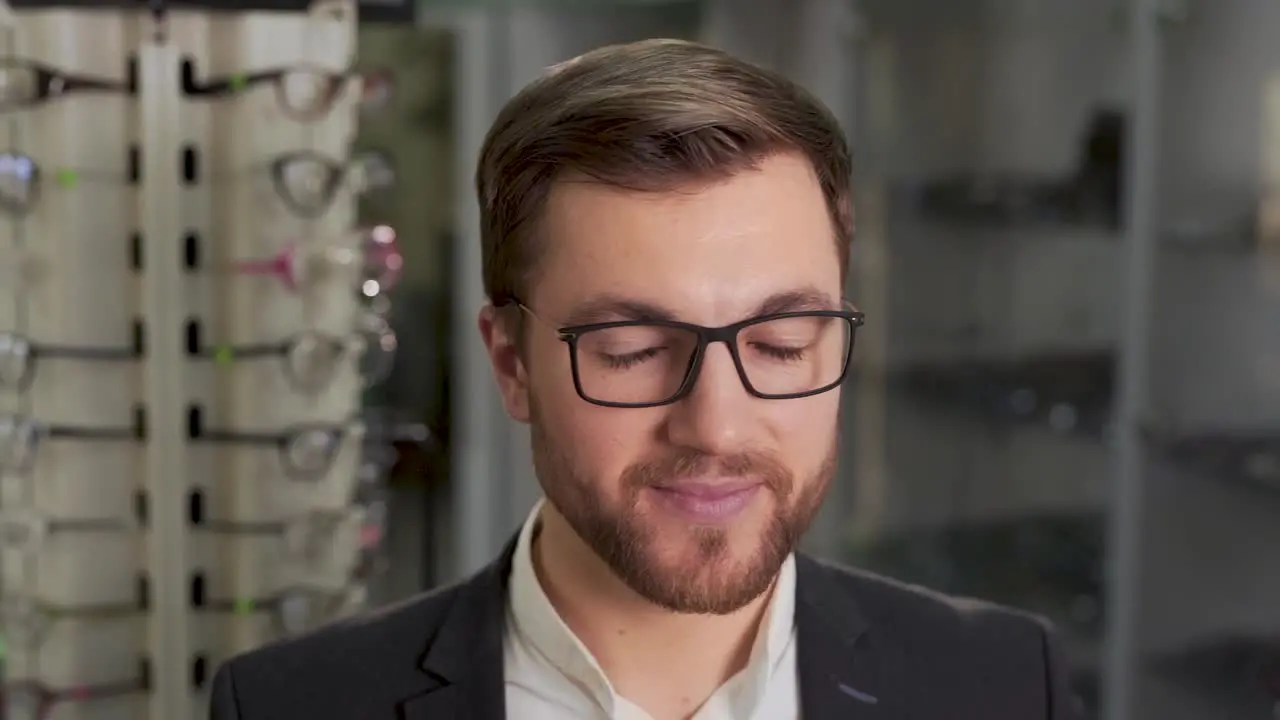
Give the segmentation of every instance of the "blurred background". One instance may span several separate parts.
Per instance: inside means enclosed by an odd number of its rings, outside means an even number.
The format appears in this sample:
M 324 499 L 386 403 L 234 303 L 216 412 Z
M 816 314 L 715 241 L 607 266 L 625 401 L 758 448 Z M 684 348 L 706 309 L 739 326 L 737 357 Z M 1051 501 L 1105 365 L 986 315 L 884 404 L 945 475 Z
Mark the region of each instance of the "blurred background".
M 858 228 L 848 294 L 866 314 L 846 398 L 841 467 L 824 510 L 805 542 L 813 553 L 937 589 L 1018 606 L 1051 617 L 1065 638 L 1075 686 L 1093 718 L 1112 720 L 1280 720 L 1280 4 L 1272 0 L 391 0 L 363 0 L 356 55 L 375 109 L 361 113 L 355 148 L 393 156 L 395 182 L 359 197 L 359 224 L 394 227 L 403 265 L 397 284 L 377 298 L 397 344 L 389 376 L 366 392 L 367 420 L 398 448 L 387 502 L 386 551 L 369 598 L 377 606 L 462 578 L 491 562 L 538 497 L 525 428 L 506 419 L 474 324 L 483 299 L 472 170 L 482 138 L 503 102 L 547 66 L 601 45 L 653 37 L 700 39 L 782 72 L 812 90 L 833 109 L 854 142 Z
M 481 299 L 478 242 L 471 175 L 480 140 L 501 103 L 548 65 L 603 44 L 655 37 L 701 39 L 788 74 L 827 101 L 854 140 L 859 224 L 849 294 L 867 314 L 847 399 L 843 465 L 823 515 L 807 540 L 813 552 L 924 585 L 1026 608 L 1052 617 L 1066 638 L 1076 686 L 1094 716 L 1122 720 L 1221 720 L 1279 718 L 1280 542 L 1280 5 L 1271 0 L 862 0 L 445 2 L 420 2 L 413 25 L 368 24 L 358 39 L 362 62 L 393 69 L 399 80 L 387 111 L 361 121 L 361 138 L 395 150 L 403 171 L 396 191 L 365 200 L 370 216 L 399 228 L 409 276 L 392 292 L 401 349 L 394 377 L 380 392 L 436 431 L 442 442 L 425 472 L 404 472 L 389 526 L 398 562 L 384 589 L 386 600 L 452 580 L 488 562 L 537 498 L 524 428 L 509 424 L 496 397 L 473 323 Z

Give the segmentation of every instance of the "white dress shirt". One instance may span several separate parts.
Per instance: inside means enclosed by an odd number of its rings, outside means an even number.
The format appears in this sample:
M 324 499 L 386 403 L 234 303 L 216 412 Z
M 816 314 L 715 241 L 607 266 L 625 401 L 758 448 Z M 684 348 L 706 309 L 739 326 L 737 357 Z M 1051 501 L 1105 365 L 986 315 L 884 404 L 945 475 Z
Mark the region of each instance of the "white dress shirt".
M 539 502 L 523 525 L 514 555 L 509 586 L 506 635 L 504 642 L 504 671 L 507 716 L 515 720 L 655 720 L 640 707 L 617 694 L 596 660 L 558 615 L 535 575 L 531 549 L 541 507 Z M 691 720 L 799 720 L 799 703 L 794 624 L 795 584 L 795 558 L 790 556 L 782 567 L 765 621 L 757 634 L 747 666 L 721 686 L 698 710 Z

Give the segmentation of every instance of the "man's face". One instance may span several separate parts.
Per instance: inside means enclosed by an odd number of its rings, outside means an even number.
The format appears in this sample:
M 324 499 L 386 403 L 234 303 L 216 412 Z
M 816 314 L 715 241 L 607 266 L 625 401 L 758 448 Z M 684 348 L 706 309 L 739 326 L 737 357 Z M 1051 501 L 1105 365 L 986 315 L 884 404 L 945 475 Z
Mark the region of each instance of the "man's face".
M 760 400 L 747 392 L 725 344 L 710 345 L 690 393 L 674 404 L 644 408 L 606 408 L 582 400 L 575 388 L 568 347 L 555 332 L 564 325 L 632 319 L 637 305 L 682 322 L 717 328 L 770 312 L 840 308 L 841 274 L 828 212 L 816 177 L 803 158 L 780 154 L 727 181 L 660 194 L 631 193 L 586 182 L 561 182 L 552 190 L 540 230 L 549 241 L 526 303 L 536 318 L 526 317 L 524 354 L 516 353 L 501 325 L 482 321 L 507 406 L 514 418 L 531 423 L 535 469 L 547 499 L 576 533 L 635 592 L 659 605 L 678 612 L 724 614 L 739 609 L 764 592 L 814 516 L 834 472 L 839 390 L 799 399 Z M 648 372 L 658 361 L 645 354 L 639 369 L 610 370 L 610 382 Z M 669 338 L 640 334 L 652 355 L 671 352 Z M 601 363 L 585 356 L 601 348 L 580 348 L 580 363 Z

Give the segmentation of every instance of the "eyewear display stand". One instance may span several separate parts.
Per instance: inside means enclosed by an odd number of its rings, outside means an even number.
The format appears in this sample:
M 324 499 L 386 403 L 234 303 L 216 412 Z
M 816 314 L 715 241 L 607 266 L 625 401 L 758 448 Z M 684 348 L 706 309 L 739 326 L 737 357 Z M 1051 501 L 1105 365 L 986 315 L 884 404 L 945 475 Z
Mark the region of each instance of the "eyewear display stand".
M 400 264 L 390 227 L 355 233 L 355 198 L 371 181 L 371 171 L 347 160 L 361 98 L 359 78 L 349 72 L 355 49 L 356 4 L 353 0 L 312 4 L 308 11 L 219 12 L 177 5 L 160 16 L 143 10 L 0 6 L 0 211 L 0 477 L 0 631 L 3 666 L 0 718 L 177 719 L 205 717 L 207 687 L 218 662 L 236 653 L 330 621 L 363 603 L 359 571 L 380 532 L 366 521 L 378 511 L 361 503 L 365 434 L 359 417 L 371 346 L 384 361 L 390 340 L 365 310 Z M 370 256 L 383 272 L 369 273 Z

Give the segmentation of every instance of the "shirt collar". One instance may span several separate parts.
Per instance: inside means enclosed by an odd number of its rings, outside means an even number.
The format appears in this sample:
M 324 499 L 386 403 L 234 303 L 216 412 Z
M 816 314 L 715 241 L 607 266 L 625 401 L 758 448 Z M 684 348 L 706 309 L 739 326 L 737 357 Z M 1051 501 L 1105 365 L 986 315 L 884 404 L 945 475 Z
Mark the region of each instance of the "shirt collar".
M 607 714 L 613 715 L 615 693 L 598 662 L 559 616 L 537 579 L 532 560 L 532 544 L 537 531 L 543 501 L 539 500 L 521 528 L 513 558 L 509 589 L 511 618 L 514 630 L 522 640 L 571 681 L 589 691 L 602 705 Z M 750 718 L 750 710 L 760 703 L 771 679 L 794 639 L 794 620 L 796 575 L 794 555 L 790 555 L 781 567 L 765 620 L 755 638 L 747 667 L 730 680 L 736 707 L 742 711 L 734 716 Z

